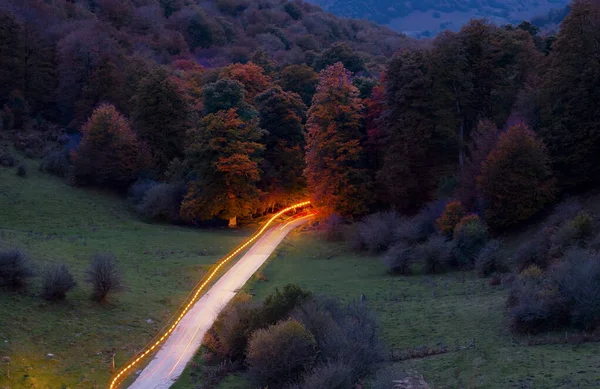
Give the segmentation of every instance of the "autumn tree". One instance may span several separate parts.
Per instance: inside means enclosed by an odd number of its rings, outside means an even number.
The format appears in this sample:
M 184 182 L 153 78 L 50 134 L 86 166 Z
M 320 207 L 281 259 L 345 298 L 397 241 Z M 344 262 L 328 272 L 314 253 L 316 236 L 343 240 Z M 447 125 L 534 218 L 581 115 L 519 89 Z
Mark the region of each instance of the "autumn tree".
M 246 91 L 246 98 L 249 103 L 252 103 L 255 97 L 266 90 L 272 83 L 271 79 L 264 74 L 263 68 L 251 62 L 246 64 L 236 63 L 224 68 L 220 74 L 220 78 L 235 80 L 241 83 Z
M 600 101 L 600 63 L 597 56 L 600 51 L 600 3 L 594 0 L 575 0 L 571 6 L 571 11 L 562 24 L 551 54 L 549 68 L 545 74 L 542 90 L 540 133 L 547 146 L 561 186 L 569 190 L 585 189 L 597 184 L 600 173 L 600 119 L 598 115 L 598 101 Z
M 114 106 L 107 104 L 103 104 L 95 110 L 90 118 L 80 130 L 83 136 L 78 149 L 72 154 L 73 168 L 73 180 L 76 185 L 90 185 L 105 186 L 120 189 L 126 188 L 136 177 L 137 173 L 148 164 L 147 155 L 125 117 L 118 112 Z
M 555 181 L 552 176 L 550 161 L 545 145 L 537 139 L 534 133 L 524 125 L 518 125 L 510 128 L 500 136 L 497 145 L 484 162 L 481 168 L 481 174 L 477 181 L 483 196 L 485 218 L 490 226 L 497 229 L 504 229 L 510 226 L 526 220 L 541 210 L 555 198 Z
M 290 65 L 285 67 L 281 72 L 280 78 L 278 81 L 279 84 L 284 90 L 294 92 L 300 95 L 304 103 L 309 107 L 315 92 L 319 79 L 318 75 L 311 67 L 304 65 Z
M 181 209 L 182 215 L 189 220 L 206 220 L 215 217 L 229 220 L 229 227 L 237 226 L 237 217 L 252 215 L 258 207 L 259 195 L 257 184 L 260 179 L 259 165 L 261 161 L 260 153 L 265 147 L 259 142 L 264 133 L 258 126 L 258 120 L 243 121 L 238 116 L 236 108 L 207 115 L 201 120 L 198 126 L 190 131 L 186 151 L 186 157 L 197 179 L 191 183 Z
M 205 85 L 202 91 L 204 104 L 204 111 L 206 114 L 215 113 L 221 110 L 225 110 L 236 109 L 239 116 L 244 119 L 249 119 L 256 116 L 256 110 L 251 105 L 247 103 L 246 92 L 242 83 L 238 81 L 229 79 L 219 79 L 218 81 Z
M 383 122 L 383 164 L 377 176 L 379 182 L 384 189 L 384 201 L 402 210 L 414 211 L 433 198 L 439 178 L 452 170 L 456 146 L 456 139 L 453 131 L 438 125 L 437 119 L 432 109 L 434 96 L 431 88 L 433 80 L 428 67 L 429 58 L 425 51 L 403 51 L 391 61 L 386 73 L 385 88 L 385 100 L 386 110 Z
M 359 72 L 365 70 L 364 60 L 345 43 L 335 43 L 328 49 L 323 52 L 317 62 L 317 70 L 323 69 L 336 63 L 341 62 L 346 69 L 353 73 Z
M 133 116 L 136 129 L 138 134 L 143 141 L 147 143 L 151 150 L 153 162 L 160 172 L 164 171 L 173 158 L 182 157 L 184 153 L 184 144 L 186 132 L 192 127 L 193 115 L 190 97 L 182 84 L 164 68 L 156 68 L 141 81 L 134 97 L 134 107 Z
M 363 136 L 361 118 L 362 103 L 358 97 L 358 90 L 351 82 L 351 74 L 340 62 L 321 71 L 319 83 L 312 105 L 308 113 L 306 151 L 306 167 L 305 171 L 308 187 L 316 203 L 330 212 L 335 212 L 345 215 L 361 214 L 366 211 L 368 203 L 368 179 L 364 166 L 364 151 L 360 141 Z
M 272 208 L 278 205 L 288 205 L 290 201 L 297 200 L 305 187 L 305 181 L 303 176 L 304 164 L 304 128 L 303 124 L 306 114 L 306 107 L 296 93 L 283 91 L 280 87 L 274 87 L 255 97 L 255 102 L 260 118 L 260 127 L 266 130 L 264 159 L 261 168 L 263 172 L 261 187 L 264 193 L 265 205 Z

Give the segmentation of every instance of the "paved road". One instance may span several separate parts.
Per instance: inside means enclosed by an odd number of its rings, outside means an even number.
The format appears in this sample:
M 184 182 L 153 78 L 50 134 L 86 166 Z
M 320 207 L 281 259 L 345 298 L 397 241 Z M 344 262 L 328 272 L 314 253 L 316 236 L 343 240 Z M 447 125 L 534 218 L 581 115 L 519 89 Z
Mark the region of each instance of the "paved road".
M 129 388 L 134 389 L 167 389 L 178 379 L 186 365 L 200 346 L 204 336 L 226 304 L 234 297 L 237 292 L 262 265 L 290 231 L 308 221 L 311 217 L 303 217 L 274 227 L 265 233 L 235 265 L 217 281 L 199 301 L 195 304 L 181 321 L 150 363 L 140 374 L 136 380 Z

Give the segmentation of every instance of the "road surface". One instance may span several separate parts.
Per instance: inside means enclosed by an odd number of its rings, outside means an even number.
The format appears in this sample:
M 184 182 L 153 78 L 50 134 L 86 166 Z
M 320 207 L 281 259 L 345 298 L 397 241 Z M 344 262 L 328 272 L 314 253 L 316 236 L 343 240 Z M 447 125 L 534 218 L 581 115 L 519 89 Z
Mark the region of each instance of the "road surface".
M 273 227 L 263 235 L 235 265 L 218 280 L 190 310 L 179 323 L 173 332 L 145 369 L 141 372 L 129 389 L 167 389 L 176 381 L 201 344 L 204 336 L 226 304 L 235 296 L 237 292 L 264 263 L 289 232 L 309 220 L 311 216 L 305 216 Z

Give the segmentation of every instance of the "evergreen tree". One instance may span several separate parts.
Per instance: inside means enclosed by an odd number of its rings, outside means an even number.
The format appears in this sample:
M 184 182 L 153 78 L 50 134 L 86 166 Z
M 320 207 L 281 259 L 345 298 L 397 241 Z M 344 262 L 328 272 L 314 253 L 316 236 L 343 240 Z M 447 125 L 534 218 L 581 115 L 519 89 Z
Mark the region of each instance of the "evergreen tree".
M 561 186 L 568 190 L 576 190 L 585 189 L 597 184 L 600 176 L 600 118 L 598 112 L 598 103 L 600 99 L 600 62 L 598 58 L 600 51 L 600 2 L 593 0 L 574 0 L 571 11 L 562 24 L 550 58 L 550 63 L 543 82 L 539 132 L 547 145 Z
M 283 91 L 280 87 L 274 87 L 256 97 L 255 102 L 260 118 L 260 127 L 267 131 L 264 158 L 261 168 L 263 172 L 261 187 L 264 193 L 265 205 L 272 208 L 278 205 L 286 205 L 298 199 L 305 187 L 305 181 L 303 176 L 304 164 L 304 128 L 303 124 L 306 114 L 306 107 L 296 93 Z
M 363 214 L 367 210 L 368 200 L 368 179 L 364 165 L 364 151 L 360 141 L 363 136 L 361 121 L 362 103 L 358 97 L 359 91 L 351 82 L 351 74 L 340 62 L 321 72 L 317 92 L 314 96 L 312 105 L 308 113 L 307 129 L 306 162 L 305 174 L 308 186 L 316 204 L 322 207 L 328 212 L 335 212 L 345 215 Z
M 229 220 L 229 227 L 237 226 L 237 217 L 251 216 L 257 209 L 259 201 L 259 192 L 257 185 L 260 179 L 260 153 L 265 147 L 259 142 L 265 132 L 258 127 L 258 120 L 243 121 L 239 118 L 235 109 L 208 114 L 199 122 L 199 126 L 190 131 L 186 151 L 187 161 L 198 179 L 190 184 L 188 192 L 182 204 L 181 212 L 183 217 L 191 221 L 199 219 L 205 220 L 217 217 Z
M 319 78 L 318 74 L 310 67 L 304 64 L 302 65 L 289 65 L 282 70 L 280 78 L 278 82 L 284 90 L 294 92 L 300 95 L 304 103 L 308 106 L 310 106 L 314 93 L 315 93 Z
M 133 116 L 138 135 L 148 144 L 152 153 L 153 162 L 160 172 L 164 171 L 172 159 L 183 156 L 186 132 L 192 127 L 193 113 L 190 99 L 185 90 L 177 80 L 164 68 L 156 68 L 140 82 L 134 101 L 134 107 Z
M 244 119 L 251 119 L 257 115 L 256 111 L 246 100 L 246 92 L 242 83 L 236 80 L 226 79 L 219 79 L 218 81 L 206 85 L 203 89 L 204 112 L 207 114 L 215 113 L 221 110 L 225 110 L 236 109 L 239 116 Z

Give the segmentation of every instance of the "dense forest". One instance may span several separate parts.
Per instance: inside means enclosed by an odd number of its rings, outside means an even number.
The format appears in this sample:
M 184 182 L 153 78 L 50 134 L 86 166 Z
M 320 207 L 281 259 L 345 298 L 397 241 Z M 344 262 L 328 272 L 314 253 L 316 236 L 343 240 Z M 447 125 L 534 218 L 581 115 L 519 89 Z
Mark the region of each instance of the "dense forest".
M 593 0 L 575 0 L 558 36 L 542 36 L 531 23 L 500 27 L 475 19 L 458 32 L 445 32 L 431 42 L 418 42 L 368 22 L 337 18 L 303 1 L 264 1 L 228 0 L 190 2 L 172 0 L 4 1 L 0 11 L 0 96 L 3 135 L 31 157 L 42 157 L 41 170 L 66 177 L 73 185 L 112 188 L 126 194 L 142 216 L 179 223 L 197 223 L 219 217 L 230 222 L 262 214 L 310 195 L 326 212 L 354 218 L 385 207 L 412 214 L 436 198 L 454 197 L 470 211 L 482 215 L 491 227 L 500 231 L 529 219 L 565 194 L 597 186 L 598 124 L 597 112 L 600 5 Z

